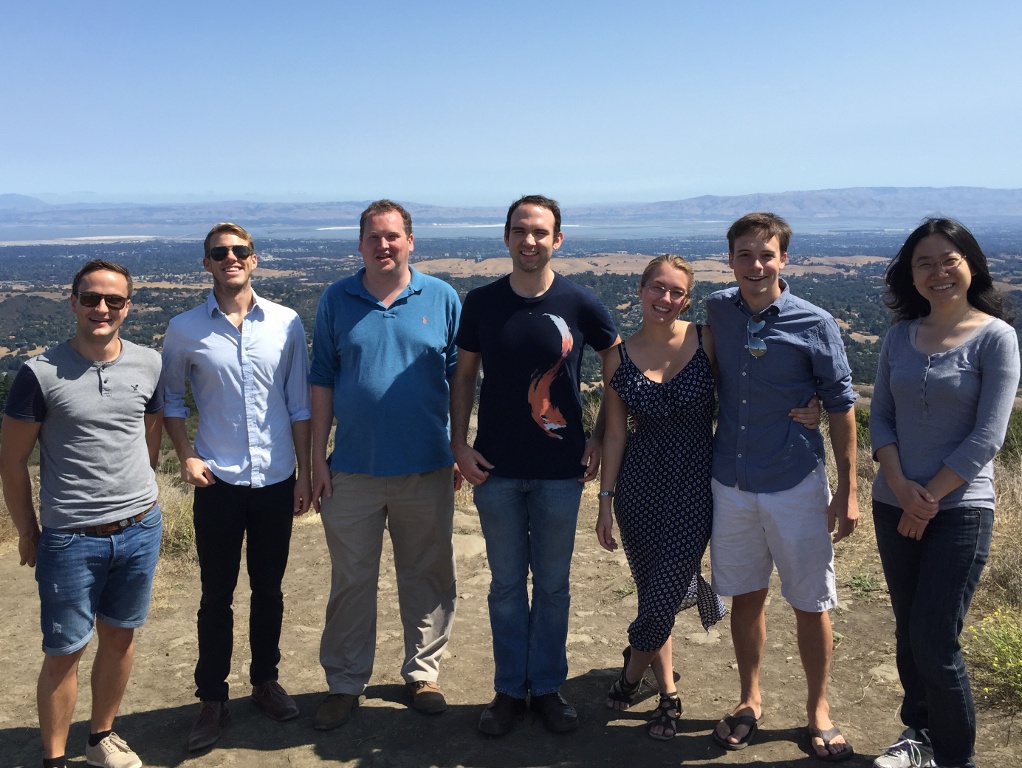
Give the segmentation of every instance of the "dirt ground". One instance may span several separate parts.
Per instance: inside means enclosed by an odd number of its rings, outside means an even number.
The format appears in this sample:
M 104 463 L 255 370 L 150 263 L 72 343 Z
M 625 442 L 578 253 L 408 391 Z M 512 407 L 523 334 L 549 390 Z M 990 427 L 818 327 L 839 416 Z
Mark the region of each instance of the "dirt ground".
M 645 684 L 643 698 L 627 713 L 606 709 L 603 700 L 619 669 L 627 628 L 637 604 L 624 556 L 601 551 L 592 532 L 596 506 L 588 489 L 576 539 L 569 646 L 569 678 L 562 691 L 580 712 L 581 727 L 573 735 L 553 736 L 529 716 L 506 738 L 488 739 L 475 730 L 479 712 L 492 696 L 492 663 L 486 597 L 489 577 L 475 510 L 460 507 L 455 520 L 460 590 L 457 619 L 440 680 L 450 705 L 447 713 L 429 718 L 409 708 L 398 672 L 403 652 L 389 545 L 381 572 L 376 667 L 364 704 L 344 727 L 325 733 L 312 730 L 311 720 L 326 688 L 317 654 L 329 581 L 329 561 L 319 520 L 313 516 L 296 526 L 285 584 L 286 611 L 282 644 L 281 680 L 303 710 L 300 719 L 283 724 L 270 721 L 247 701 L 247 600 L 240 586 L 236 608 L 236 639 L 232 685 L 232 722 L 220 742 L 207 752 L 187 753 L 186 736 L 197 709 L 191 677 L 196 654 L 195 615 L 199 599 L 197 569 L 193 563 L 162 562 L 149 623 L 137 633 L 135 668 L 115 727 L 148 766 L 226 767 L 231 766 L 318 766 L 326 762 L 359 768 L 449 766 L 516 768 L 539 766 L 695 765 L 803 766 L 816 764 L 804 741 L 804 687 L 791 614 L 775 590 L 768 608 L 768 644 L 763 674 L 765 722 L 753 745 L 742 752 L 726 752 L 713 744 L 708 733 L 733 704 L 738 685 L 727 621 L 704 634 L 694 609 L 678 617 L 674 650 L 685 714 L 679 735 L 669 743 L 648 739 L 643 722 L 655 704 L 655 689 Z M 833 717 L 859 754 L 845 765 L 866 766 L 899 733 L 899 693 L 893 655 L 893 621 L 884 591 L 856 596 L 847 585 L 853 575 L 879 576 L 866 520 L 852 546 L 838 545 L 837 565 L 842 603 L 833 616 L 837 640 L 830 692 Z M 0 714 L 0 766 L 36 766 L 42 762 L 35 707 L 35 683 L 40 661 L 37 594 L 31 571 L 18 566 L 17 553 L 7 550 L 0 558 L 0 575 L 4 588 L 0 643 L 6 670 Z M 978 765 L 986 767 L 1016 765 L 1022 750 L 1009 717 L 1001 711 L 979 707 Z M 68 752 L 72 765 L 83 767 L 90 701 L 87 654 Z

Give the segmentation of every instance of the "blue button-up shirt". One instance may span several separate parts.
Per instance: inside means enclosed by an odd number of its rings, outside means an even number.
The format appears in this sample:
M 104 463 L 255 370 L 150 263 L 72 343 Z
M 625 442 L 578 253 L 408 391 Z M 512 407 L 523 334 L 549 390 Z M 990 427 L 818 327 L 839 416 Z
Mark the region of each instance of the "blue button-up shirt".
M 283 481 L 293 474 L 296 465 L 291 423 L 311 419 L 307 341 L 301 321 L 295 311 L 256 296 L 254 306 L 245 316 L 240 330 L 221 312 L 212 290 L 206 302 L 171 319 L 163 345 L 163 383 L 166 417 L 187 418 L 190 412 L 184 401 L 185 383 L 189 381 L 200 416 L 195 441 L 195 450 L 217 477 L 231 484 L 262 487 Z
M 782 280 L 782 295 L 762 312 L 756 313 L 766 324 L 756 335 L 765 342 L 767 353 L 756 359 L 748 349 L 748 324 L 752 314 L 745 304 L 737 286 L 713 293 L 706 301 L 708 323 L 712 331 L 719 370 L 718 392 L 719 412 L 714 442 L 712 476 L 723 485 L 757 493 L 772 493 L 796 487 L 824 458 L 825 452 L 820 430 L 808 429 L 794 422 L 787 413 L 794 407 L 805 406 L 815 393 L 829 413 L 847 412 L 857 398 L 851 387 L 851 374 L 838 327 L 831 314 L 791 294 Z

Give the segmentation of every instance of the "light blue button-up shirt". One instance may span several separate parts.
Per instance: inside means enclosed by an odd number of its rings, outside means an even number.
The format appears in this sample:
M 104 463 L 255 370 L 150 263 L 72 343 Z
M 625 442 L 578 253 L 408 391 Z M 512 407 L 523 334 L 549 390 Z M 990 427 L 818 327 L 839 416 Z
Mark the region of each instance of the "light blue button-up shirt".
M 759 314 L 766 326 L 755 335 L 766 343 L 767 353 L 756 359 L 748 349 L 748 322 L 752 315 L 736 287 L 713 293 L 706 301 L 708 323 L 712 331 L 719 372 L 718 390 L 719 412 L 714 442 L 712 476 L 724 485 L 755 493 L 772 493 L 796 487 L 824 458 L 825 452 L 820 430 L 804 428 L 787 416 L 791 408 L 805 406 L 815 393 L 829 413 L 847 412 L 857 398 L 851 387 L 851 374 L 838 327 L 831 314 L 791 294 L 782 280 L 782 296 Z
M 296 465 L 291 423 L 311 419 L 308 346 L 302 324 L 295 311 L 256 296 L 253 308 L 245 315 L 240 330 L 222 313 L 211 290 L 206 302 L 171 319 L 163 345 L 163 385 L 166 417 L 187 418 L 190 412 L 184 401 L 185 385 L 188 381 L 200 415 L 194 449 L 218 478 L 231 484 L 262 487 L 281 482 L 293 474 Z

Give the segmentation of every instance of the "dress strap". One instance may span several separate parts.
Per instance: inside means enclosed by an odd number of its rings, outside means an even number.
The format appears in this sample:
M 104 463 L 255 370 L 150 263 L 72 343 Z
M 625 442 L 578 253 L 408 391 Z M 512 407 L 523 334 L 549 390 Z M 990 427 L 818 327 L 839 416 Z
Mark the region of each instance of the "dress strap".
M 629 359 L 624 342 L 622 342 L 618 347 L 620 359 L 622 363 L 626 362 Z
M 699 348 L 702 348 L 702 332 L 703 326 L 698 324 L 695 325 L 696 328 Z

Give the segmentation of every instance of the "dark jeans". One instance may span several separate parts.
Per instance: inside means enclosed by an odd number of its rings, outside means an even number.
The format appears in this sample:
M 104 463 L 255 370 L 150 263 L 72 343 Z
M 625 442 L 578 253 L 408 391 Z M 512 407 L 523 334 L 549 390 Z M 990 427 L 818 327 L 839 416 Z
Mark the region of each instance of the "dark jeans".
M 901 717 L 906 727 L 929 729 L 937 766 L 974 767 L 975 715 L 970 685 L 960 648 L 959 637 L 970 602 L 989 554 L 993 520 L 993 510 L 965 508 L 941 510 L 927 526 L 921 541 L 899 535 L 897 528 L 902 509 L 873 500 L 873 514 L 877 541 L 896 620 L 897 665 L 904 692 Z
M 279 643 L 283 614 L 282 581 L 287 564 L 292 527 L 294 477 L 282 482 L 261 488 L 233 485 L 220 480 L 208 487 L 195 489 L 193 508 L 196 546 L 200 568 L 202 593 L 198 617 L 198 659 L 195 670 L 196 696 L 202 700 L 227 701 L 229 692 L 228 682 L 233 648 L 233 595 L 238 580 L 243 539 L 247 536 L 247 567 L 251 592 L 249 638 L 252 656 L 250 678 L 253 685 L 278 680 Z

